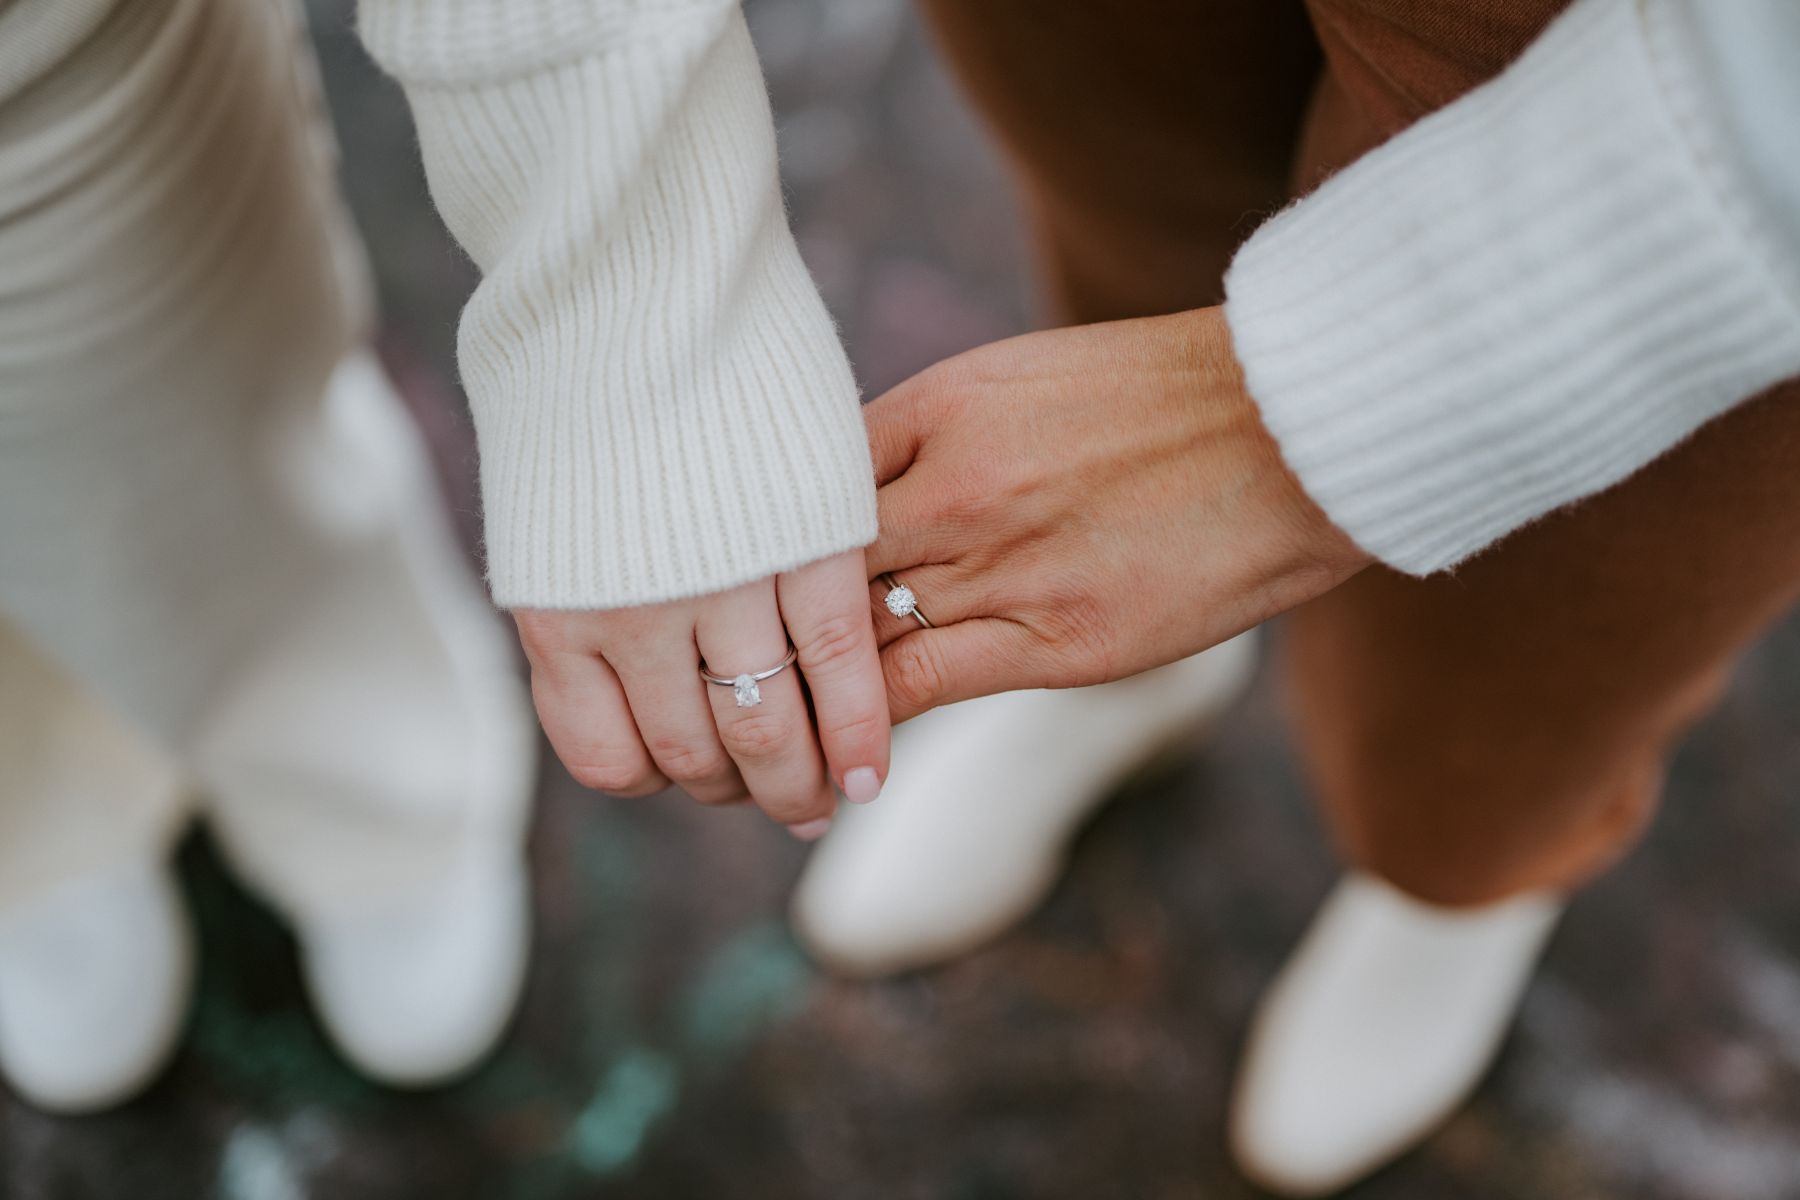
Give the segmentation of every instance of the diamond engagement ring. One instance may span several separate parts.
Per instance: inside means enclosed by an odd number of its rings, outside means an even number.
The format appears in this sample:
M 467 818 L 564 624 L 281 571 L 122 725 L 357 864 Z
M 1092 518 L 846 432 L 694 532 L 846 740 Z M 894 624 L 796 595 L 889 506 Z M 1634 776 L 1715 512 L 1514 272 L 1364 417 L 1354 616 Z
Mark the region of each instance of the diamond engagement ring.
M 908 586 L 900 582 L 890 574 L 883 573 L 880 577 L 881 581 L 890 588 L 885 598 L 885 605 L 892 615 L 901 620 L 910 616 L 917 620 L 922 627 L 933 628 L 932 622 L 918 609 L 916 596 Z
M 708 683 L 733 688 L 735 705 L 741 708 L 754 707 L 763 702 L 758 683 L 779 673 L 795 662 L 798 649 L 790 643 L 788 652 L 781 662 L 770 668 L 756 673 L 742 673 L 734 677 L 720 677 L 709 673 L 703 661 L 699 669 L 700 676 Z

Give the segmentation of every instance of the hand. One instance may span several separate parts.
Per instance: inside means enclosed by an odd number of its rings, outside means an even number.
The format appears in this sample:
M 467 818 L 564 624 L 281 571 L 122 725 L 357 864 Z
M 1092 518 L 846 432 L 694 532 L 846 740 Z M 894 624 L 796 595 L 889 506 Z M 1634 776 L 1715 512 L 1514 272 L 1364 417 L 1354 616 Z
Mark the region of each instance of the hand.
M 867 601 L 863 553 L 852 551 L 735 589 L 689 600 L 607 611 L 522 610 L 513 613 L 531 666 L 532 691 L 543 727 L 566 768 L 583 785 L 614 794 L 639 797 L 675 783 L 705 804 L 726 804 L 752 798 L 769 816 L 806 841 L 823 834 L 835 806 L 834 780 L 853 801 L 873 800 L 888 772 L 889 726 Z M 702 661 L 715 677 L 760 671 L 782 661 L 791 639 L 799 654 L 796 665 L 760 682 L 761 704 L 738 708 L 731 688 L 708 683 L 698 674 Z
M 1085 685 L 1123 677 L 1200 651 L 1328 589 L 1366 565 L 1370 558 L 1328 520 L 1287 469 L 1245 389 L 1219 309 L 1045 332 L 985 346 L 937 365 L 870 404 L 866 410 L 879 484 L 881 536 L 868 552 L 871 577 L 890 571 L 912 589 L 933 630 L 885 611 L 885 584 L 871 584 L 891 716 L 898 722 L 939 704 L 1010 689 Z

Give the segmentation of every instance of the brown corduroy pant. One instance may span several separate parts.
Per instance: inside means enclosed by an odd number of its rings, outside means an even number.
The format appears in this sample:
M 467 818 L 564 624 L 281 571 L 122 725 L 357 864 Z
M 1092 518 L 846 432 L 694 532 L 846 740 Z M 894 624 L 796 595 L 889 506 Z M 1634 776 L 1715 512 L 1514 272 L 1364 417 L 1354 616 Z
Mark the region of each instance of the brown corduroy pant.
M 1623 484 L 1523 529 L 1450 575 L 1419 580 L 1376 566 L 1291 615 L 1283 639 L 1299 737 L 1332 830 L 1348 859 L 1428 901 L 1473 905 L 1532 888 L 1578 886 L 1624 853 L 1652 813 L 1673 742 L 1714 703 L 1739 652 L 1800 597 L 1800 387 L 1790 383 L 1731 412 Z M 1020 176 L 1060 315 L 1077 323 L 1156 314 L 1217 303 L 1228 257 L 1259 219 L 1391 135 L 1501 71 L 1564 6 L 1554 0 L 1011 0 L 922 0 L 956 69 L 996 129 Z

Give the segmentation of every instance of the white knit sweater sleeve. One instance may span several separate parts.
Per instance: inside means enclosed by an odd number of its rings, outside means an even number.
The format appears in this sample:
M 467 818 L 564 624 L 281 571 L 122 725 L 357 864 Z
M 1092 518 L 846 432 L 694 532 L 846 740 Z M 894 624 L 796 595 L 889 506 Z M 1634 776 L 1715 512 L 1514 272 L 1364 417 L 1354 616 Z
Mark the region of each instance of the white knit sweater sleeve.
M 1794 37 L 1793 0 L 1579 0 L 1503 75 L 1390 140 L 1262 227 L 1239 252 L 1228 274 L 1226 314 L 1250 390 L 1293 471 L 1333 520 L 1369 552 L 1402 571 L 1423 574 L 1450 566 L 1528 521 L 1623 479 L 1725 410 L 1800 371 L 1800 271 L 1791 213 L 1756 201 L 1782 189 L 1756 177 L 1759 163 L 1800 161 L 1793 83 L 1771 77 L 1719 103 L 1695 28 L 1733 10 L 1733 36 Z M 1799 46 L 1747 56 L 1791 76 Z M 1741 122 L 1744 95 L 1760 95 L 1773 116 Z M 1786 146 L 1744 147 L 1742 138 L 1780 139 Z
M 876 528 L 872 473 L 856 387 L 833 325 L 798 255 L 781 202 L 770 108 L 754 50 L 735 0 L 362 0 L 359 24 L 370 53 L 402 83 L 416 119 L 431 193 L 447 225 L 484 273 L 459 326 L 459 363 L 478 431 L 490 586 L 504 607 L 615 608 L 713 592 L 872 541 Z

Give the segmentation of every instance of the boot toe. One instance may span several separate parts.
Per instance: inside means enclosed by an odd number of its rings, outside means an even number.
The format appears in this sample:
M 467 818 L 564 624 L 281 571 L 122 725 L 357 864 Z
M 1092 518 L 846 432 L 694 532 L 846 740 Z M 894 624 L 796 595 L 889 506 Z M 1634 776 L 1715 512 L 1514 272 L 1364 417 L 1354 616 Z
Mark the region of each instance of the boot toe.
M 398 1087 L 423 1087 L 447 1082 L 473 1068 L 491 1051 L 504 1032 L 521 992 L 528 953 L 530 915 L 527 877 L 522 862 L 510 861 L 467 870 L 431 896 L 413 896 L 383 909 L 299 922 L 305 977 L 321 1019 L 342 1053 L 369 1076 Z
M 1549 895 L 1527 895 L 1479 909 L 1449 910 L 1423 904 L 1370 877 L 1352 875 L 1333 894 L 1259 1008 L 1232 1100 L 1231 1150 L 1245 1174 L 1273 1192 L 1298 1197 L 1331 1195 L 1405 1151 L 1453 1113 L 1483 1076 L 1509 1026 L 1535 962 L 1562 906 Z
M 1201 654 L 1123 681 L 1082 689 L 1019 691 L 984 697 L 927 713 L 896 732 L 893 770 L 880 799 L 865 808 L 847 807 L 815 852 L 795 894 L 791 918 L 797 935 L 828 968 L 849 976 L 872 977 L 930 965 L 975 949 L 1029 914 L 1053 887 L 1075 832 L 1121 780 L 1173 742 L 1193 737 L 1245 687 L 1255 662 L 1255 636 L 1248 633 Z
M 141 1090 L 162 1069 L 177 1043 L 191 993 L 194 954 L 192 933 L 175 884 L 163 863 L 138 863 L 115 875 L 71 882 L 0 921 L 0 1065 L 18 1093 L 37 1108 L 60 1113 L 92 1112 L 122 1102 Z
M 908 853 L 883 838 L 877 810 L 847 811 L 816 853 L 791 902 L 790 921 L 797 938 L 816 959 L 836 974 L 853 978 L 876 978 L 931 965 L 967 951 L 996 936 L 1032 910 L 1056 881 L 1063 857 L 1058 846 L 1031 850 L 1015 844 L 1007 855 L 985 863 L 966 861 L 955 843 Z

